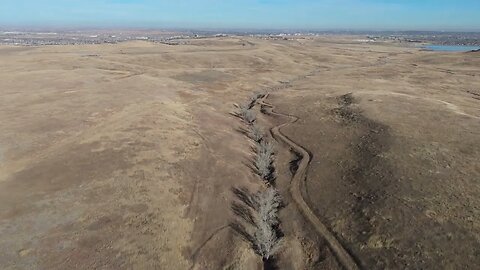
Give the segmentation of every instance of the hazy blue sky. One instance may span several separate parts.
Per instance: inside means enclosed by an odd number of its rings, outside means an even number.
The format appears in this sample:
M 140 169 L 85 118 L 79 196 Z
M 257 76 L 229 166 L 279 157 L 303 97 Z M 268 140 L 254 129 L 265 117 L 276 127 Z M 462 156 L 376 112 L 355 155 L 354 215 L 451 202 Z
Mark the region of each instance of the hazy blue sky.
M 0 26 L 54 26 L 63 27 L 86 26 L 119 27 L 123 26 L 140 27 L 240 28 L 301 28 L 324 29 L 358 29 L 451 30 L 480 30 L 480 0 L 310 0 L 175 0 L 171 1 L 151 0 L 0 0 Z

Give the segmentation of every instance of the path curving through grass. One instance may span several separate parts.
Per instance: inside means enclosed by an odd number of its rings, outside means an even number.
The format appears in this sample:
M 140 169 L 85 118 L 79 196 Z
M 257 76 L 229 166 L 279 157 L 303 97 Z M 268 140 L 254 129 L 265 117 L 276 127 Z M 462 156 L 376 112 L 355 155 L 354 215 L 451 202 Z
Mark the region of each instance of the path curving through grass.
M 306 177 L 306 173 L 312 157 L 306 149 L 295 142 L 282 133 L 281 129 L 296 122 L 299 118 L 295 116 L 281 113 L 274 111 L 275 107 L 265 101 L 269 95 L 267 94 L 258 102 L 263 106 L 270 108 L 269 113 L 277 116 L 289 118 L 290 121 L 276 126 L 270 129 L 270 131 L 274 139 L 287 145 L 301 158 L 298 164 L 298 168 L 292 178 L 290 189 L 291 194 L 300 211 L 320 235 L 324 238 L 342 266 L 348 270 L 355 270 L 360 269 L 356 262 L 334 235 L 328 229 L 320 220 L 303 198 L 301 190 L 302 190 L 304 181 Z

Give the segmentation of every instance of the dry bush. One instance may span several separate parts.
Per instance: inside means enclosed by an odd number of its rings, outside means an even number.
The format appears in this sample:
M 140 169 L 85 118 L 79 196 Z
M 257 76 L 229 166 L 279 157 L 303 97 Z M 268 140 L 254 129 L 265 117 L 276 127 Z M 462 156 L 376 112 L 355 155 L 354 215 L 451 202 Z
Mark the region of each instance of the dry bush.
M 263 92 L 255 92 L 248 100 L 248 102 L 249 108 L 253 108 L 258 99 L 263 98 L 266 94 Z
M 271 184 L 275 180 L 274 173 L 273 163 L 274 145 L 271 143 L 263 140 L 257 144 L 256 157 L 255 156 L 254 165 L 258 174 L 261 178 Z
M 258 255 L 259 255 L 265 260 L 267 260 L 275 254 L 278 250 L 280 246 L 280 241 L 274 228 L 273 228 L 266 223 L 262 222 L 257 226 L 253 236 L 255 242 L 254 247 Z
M 268 187 L 265 191 L 257 193 L 256 198 L 256 203 L 257 201 L 259 215 L 264 222 L 268 223 L 268 225 L 273 226 L 278 225 L 278 210 L 281 205 L 281 198 L 276 189 L 272 187 Z
M 269 179 L 272 173 L 272 157 L 264 153 L 260 153 L 262 154 L 257 154 L 257 155 L 254 162 L 255 168 L 257 169 L 257 173 L 263 178 L 261 179 L 267 180 Z
M 264 133 L 262 129 L 257 125 L 256 126 L 255 124 L 250 126 L 248 131 L 249 137 L 253 140 L 258 143 L 258 142 L 262 141 L 263 137 L 264 137 Z
M 252 194 L 246 188 L 237 189 L 233 189 L 233 191 L 239 201 L 232 203 L 231 207 L 232 211 L 242 222 L 238 221 L 232 223 L 231 226 L 236 232 L 249 242 L 256 253 L 263 258 L 264 262 L 269 260 L 278 250 L 280 246 L 280 238 L 278 228 L 278 212 L 281 205 L 281 199 L 275 188 L 269 185 L 265 190 Z M 249 137 L 257 143 L 256 148 L 256 157 L 254 163 L 258 173 L 262 178 L 270 184 L 274 180 L 273 171 L 273 163 L 274 145 L 264 140 L 265 135 L 262 129 L 257 125 L 255 125 L 256 115 L 252 109 L 259 98 L 265 97 L 265 93 L 255 93 L 249 100 L 246 105 L 236 105 L 238 111 L 234 114 L 243 119 L 246 123 L 250 124 L 248 131 Z
M 249 105 L 234 105 L 236 106 L 238 110 L 235 114 L 240 117 L 243 118 L 244 116 L 250 109 L 248 106 Z
M 278 216 L 278 212 L 281 205 L 281 198 L 275 188 L 271 187 L 253 194 L 249 193 L 247 189 L 234 189 L 233 191 L 241 203 L 232 203 L 232 209 L 235 215 L 240 218 L 246 223 L 245 225 L 240 222 L 235 222 L 231 224 L 232 228 L 250 243 L 255 252 L 265 260 L 271 258 L 278 250 L 281 244 L 281 240 L 278 234 L 277 229 L 279 223 Z
M 248 110 L 243 114 L 242 118 L 245 122 L 249 124 L 253 124 L 256 120 L 256 116 L 255 112 L 252 111 L 252 110 Z
M 270 187 L 265 190 L 257 193 L 255 197 L 258 205 L 257 214 L 257 224 L 254 237 L 257 253 L 267 260 L 277 252 L 280 246 L 281 242 L 276 229 L 279 223 L 278 216 L 278 212 L 281 205 L 281 198 L 276 189 L 272 187 Z
M 262 142 L 257 143 L 256 148 L 257 148 L 256 150 L 258 155 L 263 154 L 264 154 L 270 157 L 274 154 L 274 151 L 275 145 L 271 142 L 264 140 L 260 141 Z
M 257 99 L 255 96 L 253 96 L 249 98 L 248 101 L 248 105 L 250 109 L 254 107 L 256 103 Z
M 233 114 L 243 119 L 243 120 L 249 124 L 252 124 L 256 119 L 256 114 L 251 110 L 255 105 L 258 99 L 264 97 L 266 94 L 262 92 L 256 92 L 249 98 L 246 104 L 243 104 L 239 105 L 235 104 L 238 110 L 234 113 Z
M 256 115 L 254 111 L 252 111 L 248 104 L 246 105 L 234 105 L 237 107 L 237 111 L 233 113 L 235 116 L 239 117 L 244 120 L 247 124 L 253 124 L 253 121 L 254 123 L 256 119 Z

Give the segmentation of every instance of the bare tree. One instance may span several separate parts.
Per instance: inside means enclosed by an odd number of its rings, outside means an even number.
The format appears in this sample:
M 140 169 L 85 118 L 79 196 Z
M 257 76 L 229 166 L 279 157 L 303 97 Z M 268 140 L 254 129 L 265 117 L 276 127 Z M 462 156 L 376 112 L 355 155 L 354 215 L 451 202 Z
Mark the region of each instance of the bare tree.
M 278 211 L 281 206 L 281 198 L 276 189 L 272 187 L 268 188 L 251 195 L 246 189 L 234 189 L 234 192 L 242 203 L 232 203 L 232 209 L 235 215 L 245 221 L 245 225 L 239 222 L 232 223 L 232 228 L 250 243 L 255 252 L 265 260 L 271 258 L 278 250 L 281 244 L 281 240 L 278 234 L 277 229 L 279 221 L 278 218 Z
M 264 133 L 262 129 L 257 125 L 254 124 L 250 126 L 248 131 L 249 135 L 249 137 L 253 140 L 258 143 L 263 140 L 264 134 Z
M 268 187 L 265 191 L 257 193 L 256 197 L 256 201 L 258 205 L 258 209 L 259 215 L 264 222 L 269 224 L 267 225 L 274 226 L 278 225 L 278 210 L 281 205 L 281 198 L 277 190 L 272 187 Z
M 234 115 L 240 118 L 246 122 L 248 124 L 252 124 L 254 123 L 256 119 L 256 115 L 254 111 L 252 111 L 249 105 L 240 105 L 234 104 L 237 109 L 237 111 L 232 113 Z
M 251 110 L 247 110 L 242 116 L 242 118 L 246 123 L 251 125 L 252 124 L 256 121 L 256 116 L 255 112 L 254 112 Z
M 236 106 L 238 110 L 235 114 L 240 117 L 243 118 L 243 117 L 250 109 L 251 108 L 247 105 L 242 105 L 244 104 L 239 105 L 235 104 L 235 106 Z
M 258 99 L 263 98 L 266 94 L 263 92 L 255 92 L 248 100 L 248 104 L 250 109 L 254 107 Z
M 256 157 L 254 163 L 255 167 L 257 170 L 257 172 L 262 179 L 267 180 L 269 179 L 272 173 L 272 161 L 271 156 L 268 155 L 264 153 L 258 153 Z
M 270 157 L 274 154 L 274 151 L 275 145 L 271 142 L 264 140 L 260 141 L 262 142 L 257 143 L 256 147 L 257 153 L 258 154 L 264 154 Z
M 258 98 L 255 96 L 253 96 L 249 98 L 248 101 L 248 105 L 250 109 L 254 107 Z
M 254 165 L 256 169 L 258 174 L 262 179 L 271 184 L 275 180 L 273 162 L 274 147 L 273 143 L 269 142 L 265 140 L 263 140 L 256 144 L 256 156 L 254 161 Z
M 275 230 L 265 222 L 260 222 L 257 226 L 253 237 L 255 241 L 255 248 L 256 252 L 265 260 L 267 260 L 275 254 L 278 250 L 280 246 L 280 239 L 278 238 Z
M 281 241 L 278 228 L 279 223 L 278 212 L 281 205 L 281 198 L 276 189 L 272 185 L 268 185 L 264 190 L 253 194 L 244 188 L 238 189 L 232 189 L 238 200 L 232 203 L 231 208 L 236 217 L 242 220 L 231 223 L 231 227 L 249 243 L 257 254 L 263 258 L 265 264 L 278 251 Z M 256 118 L 256 114 L 252 109 L 255 105 L 258 99 L 264 97 L 266 93 L 255 93 L 248 101 L 247 105 L 236 105 L 238 111 L 234 114 L 243 119 L 249 126 L 247 133 L 250 138 L 256 142 L 256 155 L 254 164 L 258 174 L 269 184 L 274 180 L 274 172 L 273 163 L 274 147 L 273 143 L 266 141 L 264 132 L 259 126 L 255 124 Z

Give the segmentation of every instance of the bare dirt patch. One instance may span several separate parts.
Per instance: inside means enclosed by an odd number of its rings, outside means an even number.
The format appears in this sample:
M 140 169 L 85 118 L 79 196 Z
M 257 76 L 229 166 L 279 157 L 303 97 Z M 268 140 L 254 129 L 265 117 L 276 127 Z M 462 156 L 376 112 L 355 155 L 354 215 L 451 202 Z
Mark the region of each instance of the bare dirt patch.
M 203 70 L 205 71 L 201 71 L 193 73 L 186 73 L 175 76 L 174 78 L 183 81 L 194 84 L 212 83 L 217 82 L 224 82 L 229 80 L 233 77 L 232 76 L 224 72 L 216 70 Z

